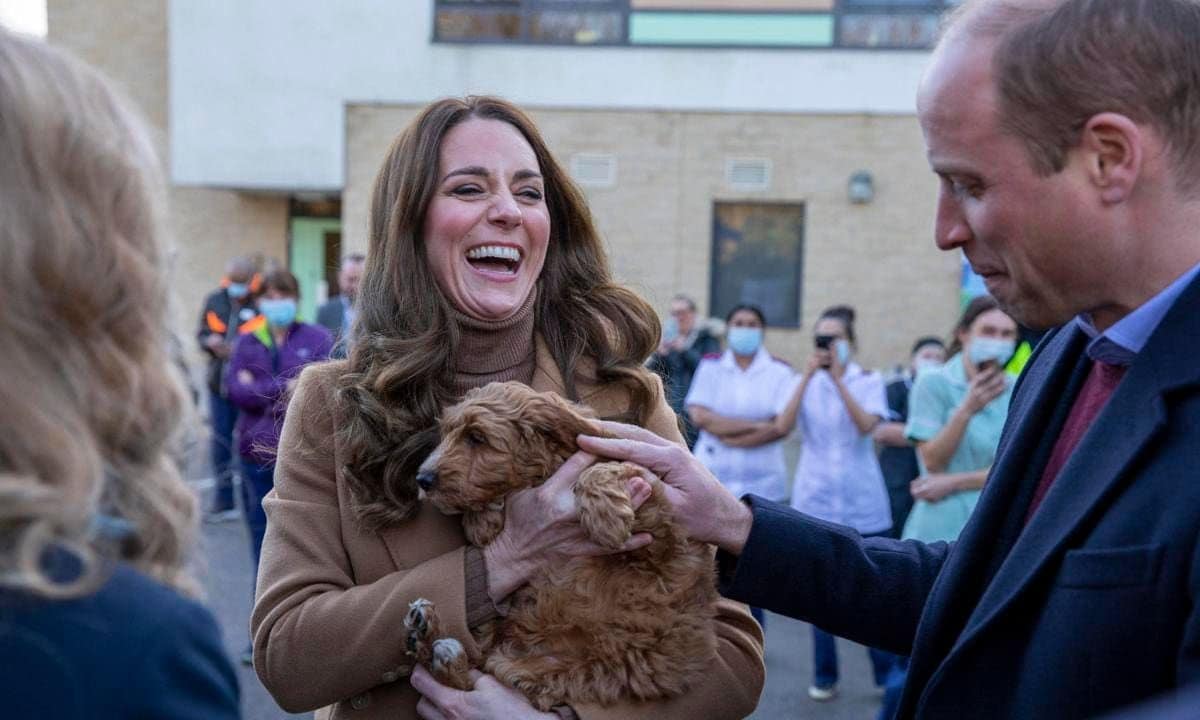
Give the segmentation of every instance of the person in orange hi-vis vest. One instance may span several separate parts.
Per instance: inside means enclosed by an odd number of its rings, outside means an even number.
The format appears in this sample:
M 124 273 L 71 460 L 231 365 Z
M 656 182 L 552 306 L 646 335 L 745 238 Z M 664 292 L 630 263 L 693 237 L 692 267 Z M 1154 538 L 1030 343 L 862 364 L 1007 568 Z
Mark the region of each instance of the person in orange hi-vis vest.
M 216 521 L 236 519 L 238 515 L 235 506 L 232 480 L 233 472 L 233 432 L 237 417 L 237 408 L 229 400 L 224 381 L 225 367 L 237 337 L 255 330 L 262 322 L 254 302 L 261 281 L 253 261 L 243 256 L 229 260 L 220 287 L 207 296 L 201 313 L 197 337 L 200 347 L 209 357 L 207 377 L 211 429 L 210 452 L 214 486 L 213 501 L 206 518 Z

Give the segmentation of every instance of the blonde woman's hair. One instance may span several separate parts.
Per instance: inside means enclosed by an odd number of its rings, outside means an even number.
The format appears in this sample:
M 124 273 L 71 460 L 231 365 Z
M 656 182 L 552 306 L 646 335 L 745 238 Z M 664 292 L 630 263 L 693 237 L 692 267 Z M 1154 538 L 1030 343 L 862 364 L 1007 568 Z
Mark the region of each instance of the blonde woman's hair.
M 0 585 L 54 598 L 86 594 L 103 580 L 113 560 L 122 560 L 178 589 L 194 588 L 183 568 L 194 530 L 195 503 L 170 452 L 186 405 L 178 371 L 169 359 L 168 294 L 163 243 L 163 184 L 149 135 L 124 98 L 95 70 L 42 42 L 0 31 L 0 283 Z M 54 577 L 46 562 L 52 548 L 68 550 L 81 561 L 82 573 L 72 578 Z M 132 531 L 118 543 L 106 539 L 105 526 L 126 526 Z

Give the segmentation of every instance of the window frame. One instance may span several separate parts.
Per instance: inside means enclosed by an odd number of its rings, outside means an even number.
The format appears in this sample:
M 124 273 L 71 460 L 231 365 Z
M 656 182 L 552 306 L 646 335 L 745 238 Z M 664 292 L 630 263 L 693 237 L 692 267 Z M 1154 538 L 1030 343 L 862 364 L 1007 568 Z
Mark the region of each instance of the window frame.
M 889 4 L 888 0 L 834 0 L 831 10 L 809 10 L 765 9 L 751 10 L 655 9 L 633 10 L 631 0 L 431 0 L 433 8 L 430 31 L 430 43 L 444 45 L 497 45 L 530 47 L 611 48 L 764 50 L 928 52 L 933 46 L 888 45 L 842 45 L 842 22 L 846 16 L 892 16 L 915 15 L 940 17 L 960 4 L 960 0 L 900 0 L 900 4 Z M 832 39 L 830 45 L 796 44 L 676 43 L 634 43 L 630 41 L 631 17 L 638 12 L 686 15 L 771 15 L 832 17 Z M 547 10 L 570 12 L 611 12 L 619 14 L 620 36 L 616 41 L 581 43 L 537 40 L 530 37 L 531 19 L 536 14 Z M 516 39 L 462 38 L 440 39 L 437 30 L 439 11 L 468 10 L 515 13 L 520 16 L 520 36 Z
M 713 198 L 712 203 L 712 216 L 710 227 L 709 287 L 708 304 L 713 313 L 722 315 L 729 310 L 719 304 L 721 300 L 718 296 L 718 262 L 719 254 L 717 226 L 720 206 L 749 206 L 757 208 L 778 207 L 797 209 L 800 214 L 800 225 L 795 264 L 796 284 L 794 290 L 796 315 L 794 324 L 777 322 L 775 318 L 769 317 L 769 308 L 763 308 L 766 317 L 766 327 L 792 330 L 801 329 L 803 321 L 803 301 L 805 256 L 809 214 L 808 202 L 802 200 L 764 200 L 749 198 L 729 198 L 725 199 Z

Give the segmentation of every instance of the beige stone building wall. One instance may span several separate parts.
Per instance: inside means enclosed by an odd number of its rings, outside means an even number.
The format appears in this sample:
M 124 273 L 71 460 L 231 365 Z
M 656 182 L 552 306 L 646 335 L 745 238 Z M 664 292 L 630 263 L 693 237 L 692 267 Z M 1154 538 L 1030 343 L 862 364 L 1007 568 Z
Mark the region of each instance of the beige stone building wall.
M 766 342 L 772 351 L 799 366 L 807 356 L 812 326 L 821 309 L 840 302 L 857 307 L 860 357 L 868 367 L 888 367 L 905 359 L 912 341 L 920 335 L 947 333 L 958 311 L 959 259 L 935 249 L 932 234 L 936 182 L 927 165 L 918 124 L 913 116 L 805 116 L 799 115 L 532 109 L 532 113 L 553 151 L 565 165 L 573 153 L 608 153 L 617 156 L 617 181 L 613 187 L 585 189 L 619 279 L 637 289 L 663 313 L 671 296 L 680 291 L 695 297 L 703 310 L 707 308 L 710 283 L 713 202 L 734 200 L 804 202 L 806 210 L 801 329 L 769 329 Z M 347 180 L 342 200 L 345 247 L 365 250 L 370 188 L 388 145 L 420 108 L 403 106 L 355 105 L 346 108 Z M 770 190 L 748 193 L 730 191 L 725 185 L 725 162 L 727 157 L 762 157 L 774 162 Z M 874 175 L 876 199 L 868 205 L 852 205 L 846 196 L 849 175 L 863 168 Z
M 149 124 L 165 166 L 169 161 L 168 124 L 168 55 L 167 0 L 48 0 L 48 42 L 69 50 L 96 67 L 119 84 L 134 101 Z M 204 296 L 216 286 L 228 258 L 240 254 L 257 254 L 286 261 L 288 204 L 285 196 L 256 195 L 225 190 L 171 186 L 169 192 L 171 230 L 177 250 L 173 279 L 176 290 L 175 325 L 187 338 L 194 334 Z M 202 364 L 194 342 L 187 341 L 186 346 L 194 351 L 195 368 Z
M 868 366 L 889 366 L 903 358 L 914 336 L 945 332 L 954 321 L 958 299 L 958 259 L 935 250 L 931 237 L 935 183 L 926 166 L 919 130 L 912 116 L 845 116 L 647 111 L 604 111 L 533 108 L 533 114 L 564 165 L 573 153 L 608 153 L 617 157 L 617 181 L 613 187 L 585 189 L 619 278 L 646 296 L 661 312 L 675 292 L 691 294 L 706 310 L 710 283 L 713 202 L 738 200 L 804 202 L 806 215 L 801 330 L 771 329 L 767 342 L 772 351 L 798 364 L 804 360 L 815 315 L 827 305 L 845 301 L 858 307 L 861 358 Z M 93 63 L 126 89 L 151 124 L 164 162 L 169 162 L 167 0 L 48 0 L 49 40 Z M 172 227 L 178 250 L 175 272 L 177 327 L 190 335 L 203 297 L 214 286 L 228 257 L 247 252 L 286 260 L 288 222 L 286 197 L 215 189 L 172 186 L 170 194 Z M 417 106 L 355 105 L 346 108 L 346 184 L 343 197 L 343 252 L 365 249 L 370 187 L 387 146 L 418 110 Z M 762 192 L 734 192 L 724 185 L 725 162 L 728 157 L 764 157 L 773 161 L 771 186 Z M 846 197 L 849 174 L 862 168 L 873 173 L 877 198 L 869 205 L 852 205 Z

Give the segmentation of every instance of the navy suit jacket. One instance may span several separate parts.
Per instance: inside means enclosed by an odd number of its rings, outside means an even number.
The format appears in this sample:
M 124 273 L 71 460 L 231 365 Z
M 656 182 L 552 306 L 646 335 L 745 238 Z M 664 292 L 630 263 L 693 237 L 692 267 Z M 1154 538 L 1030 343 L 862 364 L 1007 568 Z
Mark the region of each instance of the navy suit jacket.
M 1192 283 L 1168 312 L 1058 476 L 1028 527 L 1023 524 L 1034 490 L 1087 369 L 1086 336 L 1073 322 L 1043 340 L 1018 382 L 993 468 L 974 514 L 954 545 L 860 537 L 850 529 L 817 521 L 783 507 L 751 497 L 756 522 L 741 558 L 720 555 L 723 592 L 734 598 L 804 619 L 836 634 L 912 657 L 899 718 L 1086 718 L 1200 679 L 1200 280 Z
M 334 345 L 330 355 L 330 359 L 341 359 L 347 356 L 346 339 L 343 334 L 349 328 L 344 328 L 345 310 L 341 296 L 334 296 L 319 307 L 317 314 L 317 323 L 327 328 L 334 337 Z
M 144 720 L 163 718 L 187 720 L 232 720 L 239 717 L 237 678 L 223 650 L 217 625 L 207 609 L 125 566 L 117 566 L 105 584 L 93 595 L 71 600 L 48 600 L 9 590 L 0 591 L 0 716 L 16 718 L 53 718 L 57 720 Z

